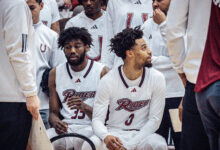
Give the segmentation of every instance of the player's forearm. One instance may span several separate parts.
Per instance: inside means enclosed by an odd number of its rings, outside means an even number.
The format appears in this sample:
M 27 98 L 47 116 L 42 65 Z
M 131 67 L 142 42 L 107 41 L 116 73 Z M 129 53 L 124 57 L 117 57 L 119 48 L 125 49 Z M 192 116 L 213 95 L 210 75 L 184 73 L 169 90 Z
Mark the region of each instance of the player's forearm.
M 84 104 L 83 110 L 87 116 L 88 116 L 90 120 L 92 120 L 93 108 L 90 106 L 86 104 Z
M 56 113 L 58 112 L 50 111 L 49 118 L 49 122 L 52 127 L 54 127 L 55 123 L 60 120 L 59 115 Z
M 101 139 L 104 141 L 104 140 L 107 135 L 111 135 L 108 133 L 107 127 L 103 124 L 105 123 L 103 122 L 97 118 L 94 118 L 93 116 L 92 124 L 93 130 L 96 135 Z
M 58 33 L 59 35 L 60 31 L 60 26 L 58 21 L 56 22 L 51 24 L 51 29 Z

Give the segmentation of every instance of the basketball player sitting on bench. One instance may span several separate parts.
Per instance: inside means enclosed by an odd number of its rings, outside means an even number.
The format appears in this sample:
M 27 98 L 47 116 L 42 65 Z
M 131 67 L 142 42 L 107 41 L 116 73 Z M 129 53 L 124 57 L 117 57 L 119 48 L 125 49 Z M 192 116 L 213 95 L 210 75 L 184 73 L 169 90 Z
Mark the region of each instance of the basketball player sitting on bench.
M 65 133 L 70 133 L 74 132 L 89 137 L 93 134 L 91 123 L 93 108 L 93 104 L 96 93 L 97 86 L 100 80 L 100 78 L 108 72 L 108 69 L 101 64 L 87 59 L 86 54 L 90 47 L 92 42 L 91 36 L 85 28 L 72 27 L 63 31 L 60 35 L 58 42 L 59 47 L 64 50 L 65 55 L 67 59 L 67 63 L 58 66 L 51 71 L 49 77 L 50 101 L 50 110 L 49 121 L 52 127 L 52 128 L 47 131 L 49 138 Z M 53 143 L 54 150 L 58 150 L 60 149 L 65 150 L 73 149 L 73 146 L 75 150 L 80 150 L 83 142 L 84 141 L 77 138 L 64 138 Z M 63 118 L 63 120 L 60 119 L 60 113 Z
M 117 56 L 122 58 L 125 64 L 114 68 L 104 77 L 101 80 L 98 87 L 94 105 L 92 124 L 94 132 L 99 138 L 94 137 L 90 137 L 98 149 L 102 149 L 115 150 L 167 150 L 167 145 L 164 138 L 154 132 L 159 128 L 163 114 L 165 102 L 165 79 L 162 74 L 151 67 L 151 51 L 147 46 L 145 41 L 142 37 L 143 33 L 138 26 L 134 29 L 128 28 L 117 34 L 111 41 L 111 49 Z M 108 120 L 106 121 L 107 111 L 108 113 Z M 101 144 L 98 144 L 99 140 Z

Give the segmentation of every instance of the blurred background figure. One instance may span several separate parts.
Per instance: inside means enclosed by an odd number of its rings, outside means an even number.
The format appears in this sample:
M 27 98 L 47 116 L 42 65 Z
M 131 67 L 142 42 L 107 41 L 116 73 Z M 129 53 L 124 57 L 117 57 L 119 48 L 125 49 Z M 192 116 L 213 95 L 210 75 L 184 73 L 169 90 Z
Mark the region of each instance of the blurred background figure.
M 72 18 L 68 21 L 65 27 L 65 28 L 74 27 L 83 27 L 87 29 L 88 31 L 92 36 L 93 41 L 91 47 L 89 52 L 88 50 L 87 56 L 89 59 L 97 61 L 102 62 L 102 59 L 106 59 L 102 57 L 103 49 L 103 42 L 105 39 L 103 38 L 107 37 L 104 35 L 106 24 L 105 20 L 106 16 L 106 14 L 104 10 L 102 10 L 102 0 L 79 0 L 79 4 L 80 4 L 84 7 L 84 11 Z
M 143 24 L 153 13 L 152 4 L 152 0 L 109 0 L 108 3 L 106 13 L 107 13 L 106 22 L 106 26 L 105 28 L 106 30 L 104 35 L 107 35 L 106 40 L 104 40 L 103 47 L 103 57 L 105 58 L 103 63 L 110 68 L 114 66 L 118 66 L 122 64 L 124 64 L 123 63 L 122 59 L 118 57 L 114 54 L 109 52 L 109 44 L 110 39 L 114 37 L 117 33 L 121 32 L 123 29 L 128 28 L 132 28 Z
M 200 0 L 199 2 L 194 0 L 185 0 L 180 2 L 179 0 L 171 0 L 171 1 L 167 17 L 167 24 L 166 35 L 168 51 L 174 68 L 178 73 L 181 78 L 184 85 L 186 85 L 185 89 L 185 93 L 182 104 L 183 105 L 182 120 L 181 149 L 182 150 L 209 150 L 209 145 L 207 136 L 205 132 L 197 106 L 196 102 L 194 89 L 204 49 L 207 35 L 209 19 L 210 16 L 211 2 L 210 0 Z M 185 36 L 187 41 L 187 48 L 185 48 Z
M 38 95 L 41 101 L 40 108 L 40 113 L 43 121 L 46 128 L 47 129 L 50 127 L 49 122 L 49 99 L 48 80 L 49 72 L 51 69 L 59 64 L 66 62 L 65 56 L 64 56 L 63 52 L 59 49 L 58 48 L 57 42 L 58 34 L 54 31 L 49 28 L 40 21 L 40 12 L 43 8 L 43 4 L 42 0 L 27 0 L 27 3 L 31 11 L 32 15 L 33 24 L 35 31 L 35 37 L 36 55 L 34 56 L 36 61 L 36 75 L 37 79 Z
M 56 4 L 56 0 L 43 0 L 43 4 L 44 4 L 42 11 L 40 13 L 40 18 L 43 23 L 50 28 L 59 34 L 60 32 L 59 22 L 60 18 L 58 7 L 57 2 Z
M 174 142 L 175 148 L 175 150 L 180 150 L 180 143 L 181 133 L 179 132 L 174 132 L 173 127 L 171 123 L 171 117 L 170 119 L 169 109 L 177 109 L 183 96 L 184 96 L 184 87 L 182 82 L 177 72 L 173 69 L 171 61 L 166 44 L 165 34 L 166 22 L 166 16 L 169 8 L 170 2 L 171 0 L 153 0 L 152 6 L 154 11 L 153 13 L 153 17 L 147 20 L 142 27 L 144 32 L 144 37 L 150 50 L 152 50 L 152 61 L 153 67 L 161 72 L 165 76 L 166 82 L 166 101 L 165 108 L 162 121 L 159 129 L 157 133 L 163 136 L 166 140 L 168 143 L 169 132 L 171 128 L 171 136 Z
M 220 67 L 220 0 L 213 0 L 212 3 L 208 34 L 206 44 L 198 77 L 195 89 L 196 93 L 196 98 L 198 106 L 198 109 L 200 113 L 206 132 L 208 136 L 211 150 L 220 150 L 220 130 L 218 126 L 220 123 Z

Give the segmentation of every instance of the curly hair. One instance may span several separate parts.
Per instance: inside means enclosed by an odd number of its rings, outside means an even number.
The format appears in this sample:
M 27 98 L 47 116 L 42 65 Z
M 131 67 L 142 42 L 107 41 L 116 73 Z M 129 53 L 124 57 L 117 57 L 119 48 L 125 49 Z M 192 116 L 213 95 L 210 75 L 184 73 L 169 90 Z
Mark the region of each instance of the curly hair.
M 83 28 L 75 27 L 71 27 L 69 28 L 68 28 L 62 31 L 58 39 L 58 47 L 62 49 L 64 49 L 65 44 L 73 40 L 77 40 L 78 39 L 83 40 L 81 41 L 85 44 L 83 45 L 88 45 L 90 47 L 92 44 L 92 39 L 91 34 L 88 33 L 88 30 L 82 27 Z
M 140 28 L 140 26 L 138 26 L 133 29 L 134 28 L 127 28 L 123 30 L 124 31 L 118 33 L 115 37 L 111 39 L 110 47 L 110 51 L 115 53 L 117 56 L 122 58 L 123 59 L 127 58 L 126 57 L 126 50 L 128 50 L 135 46 L 135 40 L 137 39 L 141 39 L 143 36 L 143 32 Z
M 82 4 L 82 0 L 78 0 L 78 2 L 81 6 Z M 107 0 L 99 0 L 100 2 L 105 1 Z
M 42 1 L 43 0 L 36 0 L 36 1 L 39 5 Z

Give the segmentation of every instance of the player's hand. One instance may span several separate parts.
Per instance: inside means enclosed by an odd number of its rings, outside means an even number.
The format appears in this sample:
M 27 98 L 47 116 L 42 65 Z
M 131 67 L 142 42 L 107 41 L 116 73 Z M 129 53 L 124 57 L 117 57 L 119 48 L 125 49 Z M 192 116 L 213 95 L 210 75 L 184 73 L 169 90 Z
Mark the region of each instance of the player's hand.
M 67 133 L 68 125 L 66 122 L 61 122 L 63 121 L 59 120 L 58 121 L 57 120 L 53 126 L 54 127 L 56 132 L 58 133 L 56 134 L 60 134 Z
M 178 108 L 179 110 L 179 118 L 182 123 L 182 115 L 183 109 L 182 102 L 183 104 L 183 99 L 182 99 Z
M 123 145 L 120 139 L 117 137 L 110 135 L 109 135 L 105 137 L 104 142 L 105 143 L 107 148 L 109 149 L 107 150 L 126 150 L 123 146 Z
M 166 15 L 158 8 L 154 10 L 153 14 L 153 18 L 154 22 L 158 24 L 158 25 L 165 21 L 166 19 Z
M 71 1 L 69 0 L 63 0 L 66 5 L 71 5 Z
M 71 109 L 77 109 L 84 110 L 84 109 L 86 105 L 80 97 L 71 97 L 73 98 L 69 98 L 67 101 L 67 106 Z
M 31 114 L 35 120 L 38 120 L 39 114 L 40 102 L 38 98 L 38 96 L 29 96 L 31 97 L 26 97 L 26 105 L 27 109 Z

